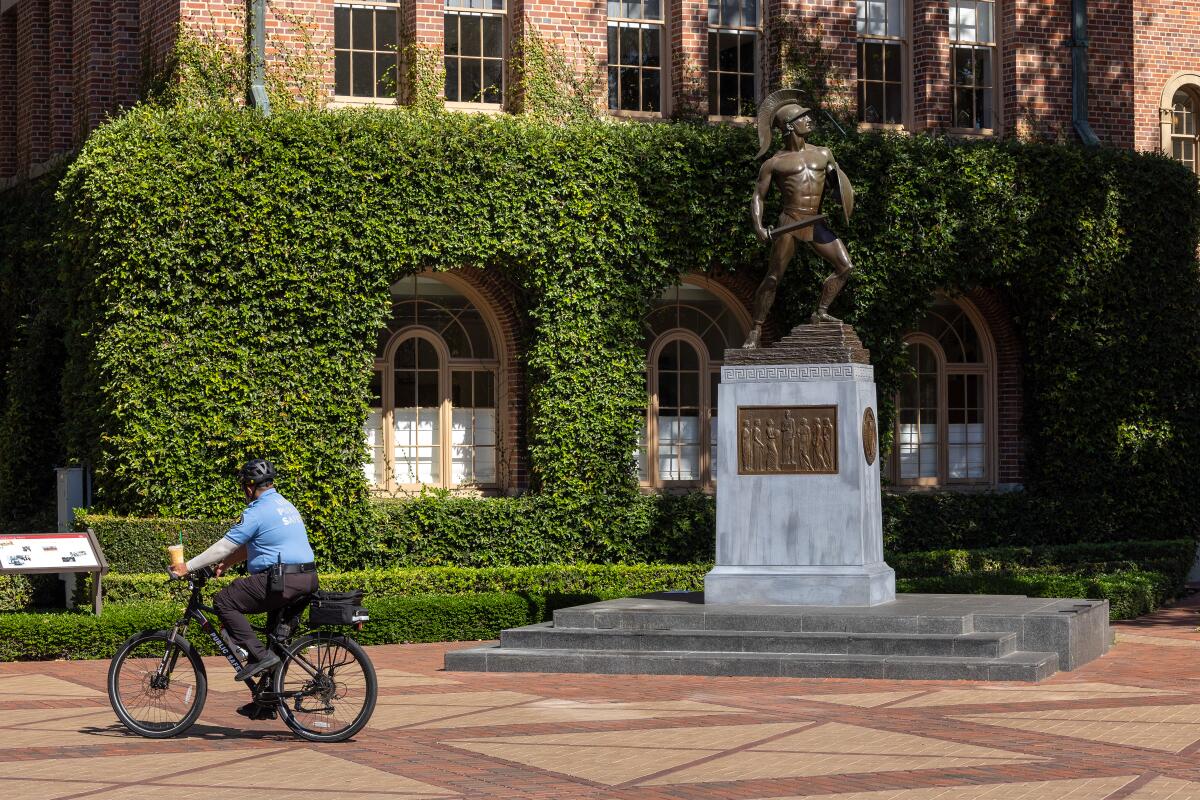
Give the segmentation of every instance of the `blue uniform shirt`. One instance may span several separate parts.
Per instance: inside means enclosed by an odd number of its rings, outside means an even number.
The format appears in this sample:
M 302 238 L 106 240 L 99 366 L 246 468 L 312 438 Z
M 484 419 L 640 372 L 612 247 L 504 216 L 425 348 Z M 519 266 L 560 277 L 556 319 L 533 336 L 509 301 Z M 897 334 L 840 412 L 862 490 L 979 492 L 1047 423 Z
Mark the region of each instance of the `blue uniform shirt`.
M 278 561 L 287 564 L 301 564 L 314 562 L 315 558 L 309 542 L 305 525 L 297 509 L 272 487 L 248 505 L 237 524 L 226 533 L 225 537 L 237 545 L 247 545 L 248 570 L 252 573 L 263 572 Z

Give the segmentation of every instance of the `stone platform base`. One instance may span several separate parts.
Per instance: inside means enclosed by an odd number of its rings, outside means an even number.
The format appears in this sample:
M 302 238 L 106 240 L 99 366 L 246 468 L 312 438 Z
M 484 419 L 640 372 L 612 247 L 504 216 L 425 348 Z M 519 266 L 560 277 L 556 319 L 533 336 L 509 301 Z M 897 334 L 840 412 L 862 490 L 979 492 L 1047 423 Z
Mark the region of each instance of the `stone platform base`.
M 445 656 L 445 669 L 462 671 L 871 678 L 900 679 L 1039 681 L 1061 670 L 1073 670 L 1107 652 L 1110 642 L 1107 601 L 1047 599 L 994 595 L 897 595 L 894 602 L 868 607 L 768 606 L 705 605 L 702 593 L 664 593 L 645 597 L 607 601 L 555 611 L 553 622 L 502 631 L 500 644 L 450 652 Z
M 716 566 L 705 576 L 703 596 L 711 604 L 736 605 L 871 607 L 895 601 L 895 579 L 894 570 L 881 561 L 873 566 Z

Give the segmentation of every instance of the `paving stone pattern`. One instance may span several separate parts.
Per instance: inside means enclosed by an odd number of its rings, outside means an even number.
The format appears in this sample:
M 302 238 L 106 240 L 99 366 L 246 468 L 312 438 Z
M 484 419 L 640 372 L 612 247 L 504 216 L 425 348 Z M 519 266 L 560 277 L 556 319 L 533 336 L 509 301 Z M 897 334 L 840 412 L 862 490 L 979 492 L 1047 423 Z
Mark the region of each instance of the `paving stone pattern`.
M 381 696 L 372 724 L 354 742 L 318 746 L 295 739 L 279 722 L 245 722 L 233 712 L 245 697 L 224 663 L 210 661 L 210 697 L 200 721 L 186 736 L 157 742 L 130 735 L 118 724 L 103 693 L 107 661 L 0 664 L 0 798 L 7 800 L 162 800 L 232 800 L 267 792 L 321 799 L 454 800 L 469 798 L 582 798 L 628 800 L 783 800 L 807 797 L 865 800 L 1200 800 L 1200 630 L 1199 596 L 1143 620 L 1116 626 L 1117 644 L 1105 657 L 1039 684 L 502 673 L 457 673 L 441 670 L 445 652 L 471 644 L 389 646 L 369 649 L 380 671 Z

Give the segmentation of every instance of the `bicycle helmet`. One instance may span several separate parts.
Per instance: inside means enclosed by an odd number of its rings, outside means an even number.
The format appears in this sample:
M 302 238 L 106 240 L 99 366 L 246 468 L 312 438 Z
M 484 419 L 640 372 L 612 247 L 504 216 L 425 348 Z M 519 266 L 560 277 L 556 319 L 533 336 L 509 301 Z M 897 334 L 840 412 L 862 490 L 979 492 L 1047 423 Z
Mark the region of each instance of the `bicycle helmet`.
M 238 476 L 239 482 L 244 485 L 251 484 L 256 487 L 272 482 L 276 476 L 276 471 L 272 464 L 264 459 L 251 459 L 239 471 Z

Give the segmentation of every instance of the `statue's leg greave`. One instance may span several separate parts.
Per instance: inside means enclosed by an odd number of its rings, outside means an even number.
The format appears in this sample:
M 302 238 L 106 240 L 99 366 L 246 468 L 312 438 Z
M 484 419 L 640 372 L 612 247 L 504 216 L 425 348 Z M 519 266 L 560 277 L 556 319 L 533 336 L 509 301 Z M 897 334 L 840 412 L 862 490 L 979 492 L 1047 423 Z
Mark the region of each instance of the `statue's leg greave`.
M 828 276 L 823 283 L 816 312 L 812 315 L 811 322 L 815 324 L 823 322 L 841 322 L 827 311 L 848 280 L 854 268 L 844 244 L 839 238 L 829 242 L 812 242 L 811 245 L 815 252 L 832 265 L 835 271 Z

